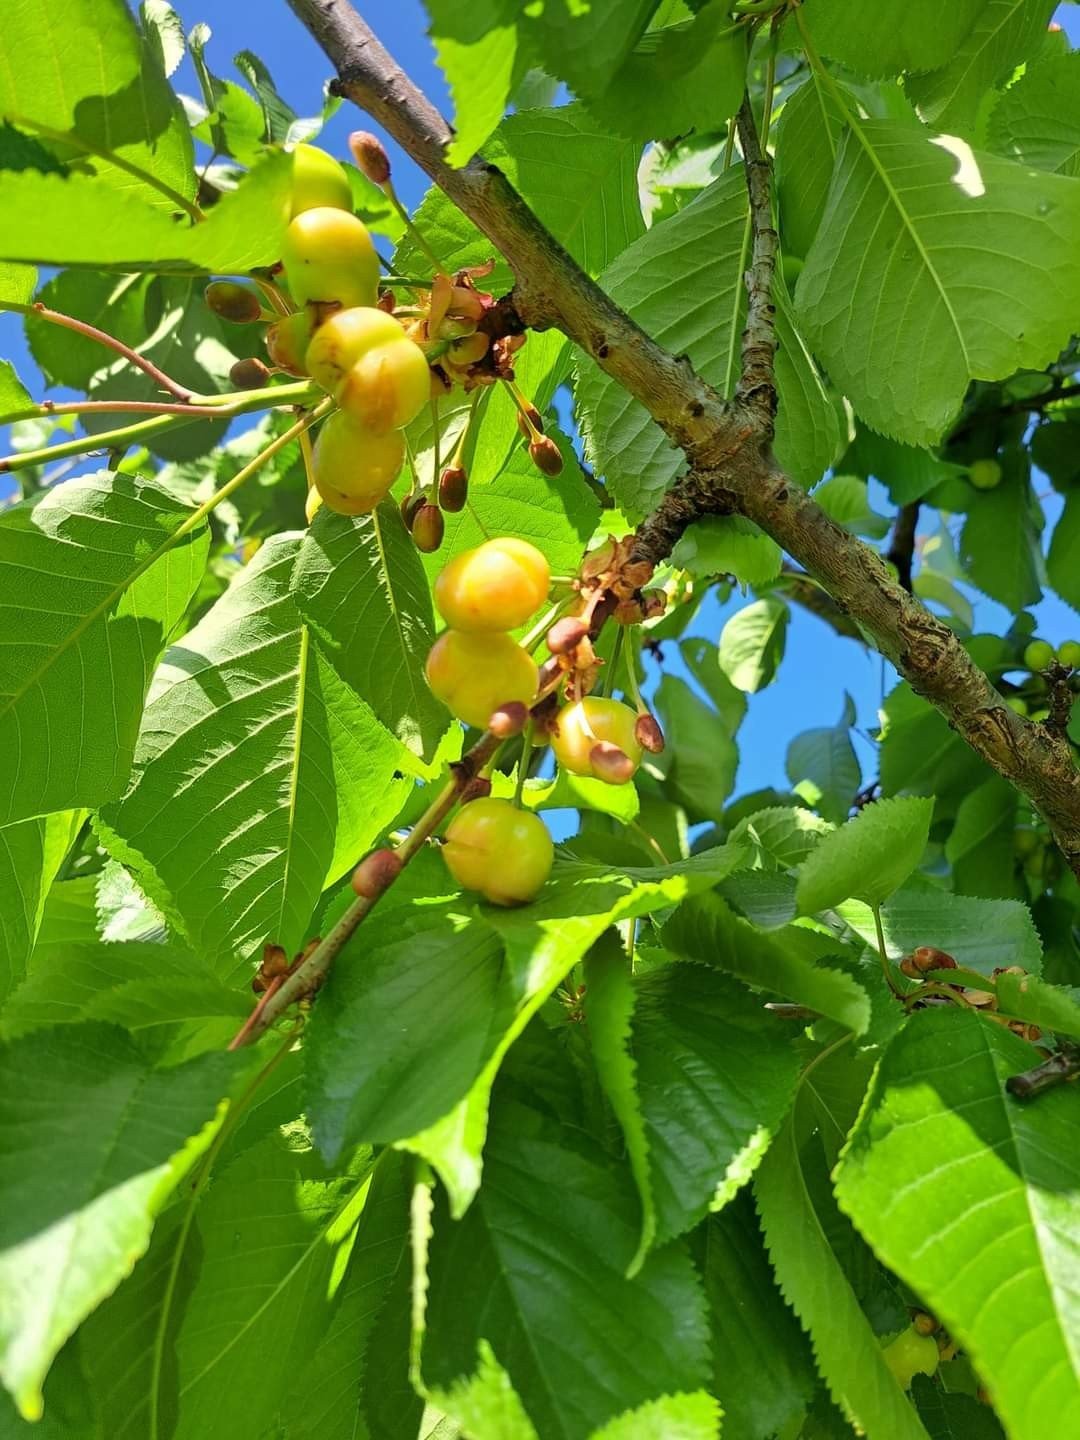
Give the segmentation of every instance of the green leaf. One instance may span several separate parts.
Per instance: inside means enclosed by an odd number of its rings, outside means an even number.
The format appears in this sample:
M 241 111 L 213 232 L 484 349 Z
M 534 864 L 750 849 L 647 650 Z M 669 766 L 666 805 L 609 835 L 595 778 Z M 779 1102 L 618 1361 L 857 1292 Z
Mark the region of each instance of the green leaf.
M 1075 610 L 1080 611 L 1080 491 L 1066 497 L 1064 507 L 1055 526 L 1047 557 L 1047 575 L 1052 588 Z
M 927 943 L 952 955 L 960 965 L 989 976 L 995 968 L 1016 964 L 1036 974 L 1041 969 L 1042 947 L 1028 907 L 1014 900 L 982 899 L 912 886 L 901 889 L 883 904 L 881 914 L 888 956 L 898 958 Z M 874 921 L 868 906 L 851 900 L 840 907 L 838 913 L 868 944 L 876 945 Z
M 0 302 L 12 302 L 16 304 L 25 304 L 31 301 L 37 287 L 37 271 L 33 266 L 0 262 Z
M 637 200 L 636 174 L 640 147 L 612 134 L 577 103 L 553 108 L 522 111 L 506 118 L 484 148 L 484 160 L 498 167 L 541 220 L 580 265 L 594 276 L 645 230 Z M 451 257 L 455 267 L 478 264 L 497 257 L 493 245 L 440 190 L 429 191 L 414 217 L 437 255 Z M 409 265 L 431 268 L 407 237 L 395 255 L 395 265 L 409 275 Z M 484 285 L 496 295 L 513 283 L 509 268 L 502 261 Z M 609 25 L 609 10 L 606 6 L 602 24 Z
M 344 962 L 334 967 L 311 1022 L 305 1049 L 309 1112 L 317 1145 L 329 1161 L 336 1161 L 345 1147 L 363 1141 L 385 1143 L 405 1138 L 435 1123 L 464 1097 L 489 1060 L 499 1037 L 514 1020 L 515 989 L 505 968 L 499 937 L 484 921 L 469 918 L 466 907 L 454 902 L 436 904 L 428 902 L 398 907 L 367 922 L 356 942 L 346 947 Z
M 845 695 L 845 708 L 836 727 L 821 727 L 802 732 L 790 742 L 784 768 L 796 792 L 809 804 L 814 806 L 825 819 L 836 824 L 842 824 L 848 816 L 861 781 L 861 770 L 850 736 L 850 728 L 855 722 L 854 706 L 849 696 Z
M 81 826 L 84 815 L 77 811 L 62 811 L 43 817 L 33 818 L 0 828 L 0 999 L 6 999 L 9 993 L 24 977 L 28 960 L 38 932 L 47 894 L 58 869 Z
M 815 1208 L 802 1169 L 793 1116 L 789 1117 L 757 1173 L 754 1190 L 770 1257 L 783 1295 L 810 1336 L 817 1362 L 830 1393 L 849 1420 L 872 1440 L 928 1440 L 925 1429 L 885 1363 L 876 1337 L 832 1248 Z
M 618 1417 L 593 1434 L 592 1440 L 714 1440 L 718 1433 L 722 1413 L 715 1399 L 703 1390 L 691 1393 L 665 1396 L 657 1400 L 648 1402 Z
M 941 713 L 912 691 L 906 681 L 891 690 L 882 707 L 883 721 L 880 750 L 880 779 L 886 794 L 908 791 L 959 798 L 988 777 L 986 767 L 953 731 Z
M 783 658 L 790 612 L 786 603 L 770 595 L 737 611 L 725 624 L 719 641 L 719 662 L 723 671 L 738 689 L 753 694 L 771 683 Z
M 656 767 L 663 775 L 663 788 L 666 795 L 684 807 L 694 820 L 719 820 L 734 784 L 738 758 L 738 749 L 726 720 L 698 697 L 680 676 L 665 674 L 656 692 L 655 704 L 666 739 L 665 751 L 656 760 Z
M 745 320 L 745 275 L 750 255 L 748 204 L 741 174 L 733 168 L 670 219 L 650 230 L 615 259 L 600 278 L 604 288 L 645 330 L 674 354 L 687 354 L 699 374 L 726 395 L 732 394 L 739 374 L 739 339 Z M 652 509 L 667 486 L 685 468 L 685 460 L 641 406 L 590 360 L 580 358 L 575 400 L 589 458 L 605 477 L 619 505 L 632 521 Z M 775 368 L 780 401 L 775 448 L 781 462 L 796 482 L 809 487 L 834 460 L 838 442 L 837 416 L 809 353 L 796 330 L 786 294 L 780 286 L 775 293 L 779 345 Z
M 851 533 L 877 540 L 884 539 L 892 526 L 888 518 L 873 510 L 869 503 L 866 482 L 858 477 L 838 473 L 827 479 L 814 489 L 814 498 L 826 514 Z
M 764 1011 L 759 1000 L 738 984 L 706 967 L 678 962 L 637 980 L 629 1044 L 636 1068 L 636 1083 L 648 1151 L 652 1194 L 655 1200 L 657 1244 L 689 1229 L 709 1211 L 722 1208 L 752 1175 L 790 1104 L 800 1066 L 783 1023 Z
M 194 591 L 205 563 L 208 533 L 202 524 L 184 533 L 192 514 L 153 485 L 132 476 L 102 472 L 67 482 L 0 513 L 0 604 L 6 632 L 19 638 L 5 648 L 0 669 L 0 749 L 8 758 L 6 783 L 0 789 L 0 819 L 4 824 L 54 810 L 101 804 L 121 792 L 131 764 L 144 696 L 154 663 Z M 40 744 L 49 733 L 68 736 L 67 743 Z
M 996 985 L 999 1007 L 1005 1013 L 1028 1021 L 1045 1030 L 1080 1039 L 1080 1006 L 1075 998 L 1063 989 L 1047 984 L 1036 976 L 1005 973 L 997 977 Z
M 900 444 L 860 424 L 856 428 L 855 440 L 840 462 L 840 469 L 868 477 L 872 475 L 887 487 L 894 504 L 903 505 L 919 499 L 948 480 L 964 477 L 965 468 L 943 461 L 930 449 Z M 929 556 L 924 550 L 922 558 L 925 564 Z
M 140 22 L 148 44 L 166 78 L 171 76 L 183 60 L 186 46 L 182 21 L 167 0 L 141 0 L 139 11 Z
M 944 12 L 931 0 L 881 0 L 873 13 L 848 6 L 844 0 L 819 0 L 805 18 L 815 42 L 824 54 L 851 67 L 857 74 L 882 76 L 933 69 L 949 61 L 974 25 L 985 0 L 958 0 Z
M 440 67 L 446 78 L 454 104 L 454 138 L 446 153 L 450 165 L 463 166 L 491 135 L 502 118 L 512 91 L 518 45 L 513 15 L 504 0 L 483 0 L 482 4 L 463 7 L 450 0 L 424 0 L 431 20 L 430 32 Z
M 892 895 L 916 868 L 925 850 L 934 802 L 917 796 L 878 800 L 862 809 L 857 816 L 822 839 L 804 862 L 799 873 L 797 896 L 800 913 L 805 915 L 828 909 L 850 896 L 878 906 Z
M 590 98 L 589 109 L 606 127 L 640 141 L 684 134 L 693 130 L 704 132 L 721 130 L 741 104 L 747 64 L 747 36 L 733 24 L 723 5 L 705 5 L 694 17 L 649 30 L 625 59 L 601 95 Z
M 719 882 L 738 861 L 738 852 L 724 845 L 669 866 L 613 870 L 610 866 L 561 861 L 538 899 L 517 912 L 485 906 L 482 916 L 503 940 L 515 1007 L 512 1021 L 503 1031 L 487 1063 L 466 1097 L 438 1123 L 408 1141 L 406 1145 L 434 1166 L 448 1191 L 454 1215 L 463 1214 L 479 1188 L 491 1088 L 505 1054 L 558 985 L 612 923 L 673 906 L 686 897 Z
M 804 258 L 810 249 L 824 212 L 837 151 L 846 123 L 846 115 L 829 87 L 824 84 L 819 74 L 812 70 L 809 77 L 784 104 L 777 123 L 776 138 L 775 183 L 784 253 Z
M 255 92 L 262 110 L 264 125 L 263 138 L 267 143 L 278 144 L 286 140 L 297 117 L 295 112 L 280 96 L 268 69 L 258 56 L 249 50 L 242 50 L 234 58 L 234 66 Z
M 97 327 L 132 346 L 139 346 L 146 338 L 147 283 L 129 277 L 64 270 L 45 285 L 35 298 L 44 305 Z M 34 357 L 50 383 L 86 390 L 93 376 L 116 360 L 113 354 L 96 341 L 45 320 L 32 313 L 25 317 L 27 340 Z M 125 364 L 126 379 L 135 379 L 132 368 Z M 117 418 L 110 415 L 110 425 Z M 160 393 L 155 385 L 154 397 Z
M 983 122 L 994 87 L 1005 84 L 1022 62 L 1034 54 L 1045 38 L 1047 24 L 1056 9 L 1054 0 L 983 0 L 977 18 L 961 44 L 940 59 L 932 74 L 906 78 L 906 88 L 927 125 L 974 139 Z
M 723 1407 L 723 1440 L 758 1440 L 759 1436 L 780 1433 L 804 1409 L 814 1390 L 817 1378 L 804 1336 L 776 1287 L 749 1192 L 743 1192 L 718 1214 L 710 1217 L 691 1239 L 709 1307 L 714 1363 L 713 1390 Z
M 19 377 L 13 364 L 9 361 L 0 359 L 0 414 L 10 414 L 29 408 L 34 402 Z
M 1068 239 L 1080 224 L 1080 192 L 1068 178 L 1028 170 L 996 156 L 975 152 L 955 137 L 925 135 L 905 123 L 861 119 L 851 111 L 824 217 L 797 283 L 797 313 L 816 352 L 863 420 L 892 438 L 916 445 L 934 443 L 956 414 L 970 379 L 1002 379 L 1020 368 L 1040 368 L 1059 353 L 1080 302 L 1080 257 L 1074 262 Z
M 258 103 L 246 90 L 230 81 L 220 79 L 210 71 L 205 55 L 205 49 L 211 38 L 211 29 L 202 22 L 193 26 L 188 36 L 188 46 L 193 67 L 199 82 L 206 110 L 205 118 L 193 128 L 195 136 L 211 146 L 215 153 L 233 157 L 246 166 L 252 164 L 261 156 L 264 131 L 264 118 Z
M 858 1034 L 864 1032 L 870 1020 L 870 1002 L 864 989 L 847 975 L 817 963 L 821 956 L 828 954 L 829 942 L 795 926 L 767 935 L 736 915 L 718 894 L 707 893 L 682 904 L 662 929 L 663 944 L 676 954 L 725 970 L 752 986 L 771 991 L 782 998 L 816 1010 Z
M 777 806 L 755 811 L 739 820 L 731 831 L 729 841 L 734 846 L 749 847 L 748 864 L 755 870 L 789 869 L 801 864 L 821 837 L 832 829 L 829 823 L 800 806 Z
M 431 599 L 422 563 L 393 503 L 385 500 L 374 513 L 352 520 L 321 509 L 301 544 L 293 580 L 297 606 L 325 649 L 338 674 L 367 703 L 390 732 L 415 754 L 430 758 L 447 724 L 446 711 L 429 690 L 422 670 L 434 637 Z
M 912 592 L 929 607 L 933 603 L 940 604 L 956 623 L 953 628 L 961 635 L 969 634 L 974 624 L 974 612 L 970 601 L 953 583 L 937 572 L 924 568 L 913 579 Z
M 1006 466 L 1005 479 L 995 490 L 978 493 L 969 512 L 961 537 L 961 554 L 969 581 L 1014 612 L 1039 601 L 1041 597 L 1042 556 L 1039 537 L 1043 521 L 1042 511 L 1031 490 L 1026 454 L 1018 463 Z
M 234 1057 L 216 1053 L 163 1072 L 151 1069 L 122 1031 L 105 1025 L 89 1024 L 31 1035 L 0 1050 L 0 1148 L 4 1159 L 0 1192 L 0 1375 L 27 1420 L 41 1415 L 41 1386 L 55 1353 L 87 1314 L 118 1285 L 146 1248 L 157 1211 L 212 1138 L 214 1112 L 238 1066 Z
M 1018 794 L 1008 782 L 995 775 L 966 795 L 960 803 L 952 831 L 945 845 L 945 855 L 952 867 L 956 891 L 969 896 L 997 897 L 1010 892 L 1014 863 L 1014 830 L 1016 825 Z
M 255 267 L 277 264 L 287 223 L 292 167 L 291 156 L 279 153 L 266 156 L 246 175 L 236 189 L 219 199 L 204 222 L 190 226 L 179 224 L 135 195 L 122 192 L 103 180 L 79 173 L 61 176 L 28 170 L 5 176 L 5 208 L 9 222 L 0 238 L 0 259 L 128 272 L 138 269 L 243 273 Z
M 709 1365 L 701 1293 L 687 1256 L 675 1245 L 650 1255 L 633 1280 L 625 1275 L 638 1241 L 637 1202 L 622 1170 L 595 1147 L 582 1144 L 575 1129 L 541 1110 L 505 1098 L 495 1107 L 485 1155 L 485 1183 L 467 1215 L 456 1223 L 438 1201 L 429 1263 L 426 1324 L 420 1363 L 426 1385 L 443 1389 L 475 1369 L 478 1344 L 486 1339 L 540 1435 L 581 1440 L 619 1411 L 674 1391 L 694 1390 L 705 1382 Z M 560 1196 L 556 1210 L 543 1199 L 553 1185 Z
M 189 200 L 196 189 L 191 140 L 183 111 L 161 71 L 155 50 L 138 31 L 128 6 L 120 0 L 12 0 L 5 8 L 5 43 L 19 63 L 5 66 L 0 78 L 0 114 L 32 131 L 36 124 L 75 137 L 71 146 L 50 134 L 43 136 L 82 168 L 102 177 L 111 193 L 170 211 L 177 207 L 154 186 L 109 158 L 112 154 L 127 165 L 149 173 Z
M 1019 1104 L 1004 1092 L 1004 1079 L 1035 1064 L 1038 1052 L 1003 1028 L 952 1008 L 915 1014 L 887 1051 L 841 1163 L 836 1184 L 837 1199 L 879 1255 L 946 1325 L 993 1387 L 995 1407 L 1014 1440 L 1027 1440 L 1080 1426 L 1080 1372 L 1074 1343 L 1078 1325 L 1076 1267 L 1080 1238 L 1075 1200 L 1080 1134 L 1073 1097 L 1063 1088 L 1049 1092 L 1032 1105 Z
M 110 849 L 132 869 L 196 948 L 229 977 L 246 972 L 246 960 L 269 940 L 293 953 L 310 934 L 310 921 L 322 890 L 365 850 L 400 807 L 409 786 L 397 768 L 405 754 L 329 666 L 298 614 L 288 584 L 302 542 L 285 534 L 267 541 L 203 620 L 166 654 L 151 691 L 130 786 L 122 798 L 102 811 L 102 833 Z
M 601 8 L 584 7 L 567 0 L 554 1 L 519 21 L 523 33 L 537 50 L 547 70 L 565 81 L 580 96 L 590 98 L 603 92 L 644 32 L 651 14 L 656 8 L 657 0 L 613 0 Z
M 684 532 L 671 555 L 672 566 L 685 569 L 698 578 L 708 578 L 729 573 L 741 584 L 755 587 L 769 584 L 780 574 L 783 554 L 779 546 L 755 524 L 741 516 L 708 516 L 692 523 Z
M 478 1440 L 538 1440 L 537 1434 L 506 1372 L 496 1359 L 489 1343 L 483 1340 L 477 1346 L 477 1365 L 474 1373 L 457 1379 L 446 1388 L 425 1387 L 425 1395 L 452 1419 L 467 1428 L 463 1431 L 454 1430 L 454 1435 L 464 1433 Z M 435 1440 L 440 1432 L 432 1432 Z
M 912 1395 L 920 1416 L 932 1440 L 1005 1440 L 1004 1433 L 996 1416 L 987 1406 L 971 1395 L 942 1389 L 929 1377 L 917 1374 L 913 1379 Z
M 1054 170 L 1060 175 L 1080 175 L 1080 64 L 1075 50 L 1030 65 L 994 106 L 990 119 L 990 143 L 998 153 L 1040 170 Z

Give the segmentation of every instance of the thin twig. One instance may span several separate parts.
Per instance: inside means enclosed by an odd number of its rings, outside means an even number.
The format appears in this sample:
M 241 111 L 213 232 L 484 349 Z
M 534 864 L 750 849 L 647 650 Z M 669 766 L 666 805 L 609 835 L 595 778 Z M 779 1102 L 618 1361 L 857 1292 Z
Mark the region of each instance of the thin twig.
M 770 176 L 771 164 L 760 142 L 748 93 L 735 119 L 743 154 L 750 211 L 752 242 L 751 266 L 745 277 L 748 296 L 747 321 L 742 337 L 741 373 L 736 395 L 758 416 L 764 437 L 771 440 L 777 406 L 774 359 L 777 344 L 772 290 L 778 246 L 778 234 L 773 224 Z
M 54 310 L 40 302 L 29 304 L 18 304 L 11 302 L 1 302 L 0 308 L 36 317 L 53 324 L 70 330 L 96 342 L 122 356 L 153 379 L 161 388 L 181 402 L 191 402 L 192 392 L 177 382 L 159 367 L 135 350 L 110 334 L 88 323 Z

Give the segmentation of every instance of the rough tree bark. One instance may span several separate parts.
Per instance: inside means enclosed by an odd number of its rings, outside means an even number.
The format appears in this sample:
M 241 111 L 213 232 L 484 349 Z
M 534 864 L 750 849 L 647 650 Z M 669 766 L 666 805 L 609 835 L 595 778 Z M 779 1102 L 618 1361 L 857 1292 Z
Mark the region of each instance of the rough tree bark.
M 770 446 L 776 401 L 772 370 L 771 276 L 775 252 L 768 158 L 760 154 L 749 106 L 739 111 L 738 124 L 746 167 L 755 244 L 747 283 L 750 301 L 741 379 L 733 399 L 724 399 L 698 376 L 685 358 L 669 355 L 620 309 L 548 233 L 499 169 L 477 156 L 462 168 L 451 168 L 444 156 L 452 132 L 447 122 L 401 70 L 347 0 L 288 0 L 338 71 L 335 90 L 372 116 L 499 249 L 515 275 L 512 303 L 524 323 L 534 329 L 558 327 L 640 402 L 686 456 L 689 469 L 637 531 L 636 556 L 655 562 L 665 557 L 689 523 L 709 513 L 740 513 L 754 521 L 827 590 L 840 609 L 855 619 L 918 694 L 930 701 L 985 762 L 1025 793 L 1045 818 L 1071 869 L 1080 877 L 1080 774 L 1065 736 L 1013 713 L 950 630 L 896 582 L 881 557 L 830 519 L 777 465 Z

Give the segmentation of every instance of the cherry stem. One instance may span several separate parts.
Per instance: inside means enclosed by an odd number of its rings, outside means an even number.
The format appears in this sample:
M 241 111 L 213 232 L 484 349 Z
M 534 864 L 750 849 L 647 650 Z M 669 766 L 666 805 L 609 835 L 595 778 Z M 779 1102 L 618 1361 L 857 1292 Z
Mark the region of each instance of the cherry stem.
M 878 951 L 883 975 L 888 986 L 893 995 L 903 998 L 903 994 L 897 987 L 888 958 L 879 904 L 871 906 L 875 924 Z
M 624 670 L 627 681 L 627 690 L 639 715 L 650 713 L 642 698 L 636 672 L 636 662 L 637 658 L 635 645 L 631 643 L 626 646 L 624 654 Z
M 611 657 L 605 670 L 602 691 L 603 696 L 611 697 L 615 687 L 615 680 L 619 662 L 622 652 L 625 627 L 621 625 L 617 627 L 613 644 Z
M 43 303 L 21 304 L 3 302 L 0 307 L 26 315 L 32 315 L 82 335 L 114 351 L 155 380 L 160 387 L 181 402 L 191 402 L 192 392 L 179 384 L 152 362 L 110 334 L 88 323 L 47 307 Z
M 414 223 L 397 195 L 391 179 L 388 177 L 382 186 L 383 190 L 405 227 L 407 232 L 427 259 L 433 266 L 437 273 L 447 273 L 444 265 L 429 244 L 418 227 Z
M 457 468 L 464 468 L 465 450 L 482 392 L 478 387 L 471 396 L 469 409 L 450 461 L 451 466 Z
M 529 412 L 529 403 L 515 383 L 505 379 L 501 381 L 511 397 L 528 430 L 531 444 L 541 438 L 541 433 L 535 425 Z
M 440 476 L 440 436 L 438 406 L 438 395 L 432 394 L 430 400 L 430 404 L 432 420 L 433 444 L 433 468 L 432 493 L 437 495 Z

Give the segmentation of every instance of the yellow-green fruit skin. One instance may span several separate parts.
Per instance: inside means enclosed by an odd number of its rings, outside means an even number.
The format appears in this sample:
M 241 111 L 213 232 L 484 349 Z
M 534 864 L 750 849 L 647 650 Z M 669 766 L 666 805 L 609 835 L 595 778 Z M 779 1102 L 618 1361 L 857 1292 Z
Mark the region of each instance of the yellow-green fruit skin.
M 351 187 L 345 170 L 333 157 L 317 147 L 302 143 L 296 145 L 293 151 L 293 177 L 290 218 L 314 208 L 333 208 L 351 212 L 353 207 Z
M 500 634 L 471 634 L 448 629 L 437 639 L 428 656 L 426 674 L 431 690 L 458 719 L 478 728 L 486 728 L 493 712 L 509 702 L 532 703 L 538 686 L 538 670 L 530 655 L 509 636 Z
M 1035 672 L 1043 670 L 1052 663 L 1055 658 L 1054 648 L 1046 640 L 1033 640 L 1026 646 L 1023 657 L 1024 666 L 1030 671 Z
M 547 599 L 550 582 L 549 562 L 536 547 L 515 537 L 499 537 L 457 556 L 446 565 L 434 583 L 435 604 L 448 625 L 458 630 L 477 633 L 511 630 L 523 625 Z
M 293 219 L 287 228 L 283 244 L 282 261 L 287 282 L 295 302 L 301 306 L 311 302 L 336 303 L 343 307 L 374 306 L 378 294 L 379 261 L 366 226 L 348 211 L 323 206 L 304 211 Z
M 642 759 L 642 749 L 635 736 L 636 714 L 627 706 L 613 699 L 591 696 L 566 706 L 559 712 L 551 738 L 551 747 L 561 767 L 576 775 L 603 778 L 593 767 L 590 756 L 591 749 L 600 742 L 613 743 L 628 756 L 636 769 Z
M 319 494 L 330 509 L 346 515 L 357 515 L 372 511 L 389 491 L 401 469 L 405 459 L 404 438 L 396 431 L 384 436 L 374 436 L 356 424 L 347 416 L 340 412 L 330 416 L 320 430 L 314 453 L 314 480 Z
M 920 1335 L 913 1327 L 909 1327 L 882 1350 L 882 1357 L 897 1381 L 904 1390 L 909 1389 L 916 1374 L 934 1375 L 938 1367 L 940 1356 L 936 1340 L 931 1336 Z
M 493 904 L 507 906 L 524 904 L 534 899 L 546 881 L 552 868 L 554 847 L 545 825 L 536 815 L 517 809 L 506 800 L 488 797 L 472 801 L 461 809 L 448 826 L 443 853 L 447 865 L 455 880 L 465 889 L 477 891 Z
M 274 365 L 292 374 L 302 376 L 307 374 L 305 357 L 311 336 L 312 324 L 310 316 L 303 310 L 283 317 L 268 327 L 265 338 L 268 354 Z
M 1057 658 L 1059 663 L 1069 668 L 1080 668 L 1080 642 L 1073 640 L 1062 642 L 1057 651 Z
M 996 488 L 1001 482 L 1003 475 L 1002 467 L 996 459 L 990 458 L 975 460 L 969 467 L 968 476 L 970 482 L 976 489 L 987 490 Z
M 426 406 L 430 396 L 430 373 L 424 353 L 404 332 L 399 322 L 384 312 L 368 305 L 338 311 L 317 328 L 307 352 L 306 364 L 313 379 L 336 397 L 341 408 L 376 434 L 406 426 Z

